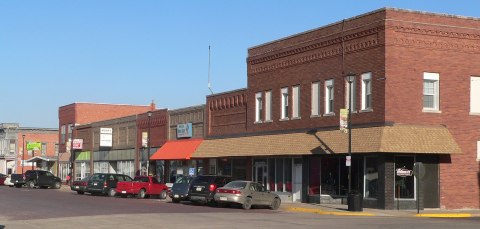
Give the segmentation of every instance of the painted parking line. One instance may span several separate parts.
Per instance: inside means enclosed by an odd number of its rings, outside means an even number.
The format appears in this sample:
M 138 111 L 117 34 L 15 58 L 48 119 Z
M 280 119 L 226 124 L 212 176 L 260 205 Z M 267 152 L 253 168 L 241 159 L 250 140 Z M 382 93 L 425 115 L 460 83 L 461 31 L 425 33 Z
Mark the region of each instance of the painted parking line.
M 347 216 L 376 216 L 375 214 L 363 212 L 345 212 L 327 211 L 323 211 L 319 209 L 303 208 L 288 208 L 285 210 L 291 211 L 308 213 L 312 213 L 324 215 L 328 215 Z
M 417 217 L 421 217 L 438 218 L 465 218 L 472 217 L 472 214 L 468 213 L 428 213 L 424 214 L 418 214 L 414 215 Z

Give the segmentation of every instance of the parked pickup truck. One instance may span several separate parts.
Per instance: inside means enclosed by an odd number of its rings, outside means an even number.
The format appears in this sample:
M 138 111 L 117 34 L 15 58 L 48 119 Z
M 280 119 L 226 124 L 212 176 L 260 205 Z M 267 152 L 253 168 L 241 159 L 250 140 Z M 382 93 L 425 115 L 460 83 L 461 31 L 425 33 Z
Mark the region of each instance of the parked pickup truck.
M 47 187 L 58 189 L 61 187 L 61 179 L 57 177 L 48 171 L 38 170 L 29 170 L 22 174 L 12 174 L 11 181 L 15 187 L 19 188 L 25 185 L 29 188 L 39 187 L 42 188 L 49 188 Z
M 126 181 L 117 183 L 116 193 L 124 197 L 131 195 L 141 199 L 152 195 L 157 196 L 161 199 L 165 199 L 167 197 L 167 193 L 168 187 L 164 184 L 158 181 L 157 177 L 149 176 L 136 176 L 133 181 Z

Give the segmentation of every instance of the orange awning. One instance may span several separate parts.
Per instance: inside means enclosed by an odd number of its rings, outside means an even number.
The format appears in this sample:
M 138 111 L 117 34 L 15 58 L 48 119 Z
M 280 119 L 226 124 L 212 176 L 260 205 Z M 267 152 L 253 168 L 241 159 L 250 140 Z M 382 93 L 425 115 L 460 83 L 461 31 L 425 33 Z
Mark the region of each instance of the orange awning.
M 150 157 L 150 160 L 171 160 L 190 159 L 190 156 L 194 153 L 198 146 L 202 143 L 203 139 L 187 139 L 183 140 L 178 140 L 168 141 Z

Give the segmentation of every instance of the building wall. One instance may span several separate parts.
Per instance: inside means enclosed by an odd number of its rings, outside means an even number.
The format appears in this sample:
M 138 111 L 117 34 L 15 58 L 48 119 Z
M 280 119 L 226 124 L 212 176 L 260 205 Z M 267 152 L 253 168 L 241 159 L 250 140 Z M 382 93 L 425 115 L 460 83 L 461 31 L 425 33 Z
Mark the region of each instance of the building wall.
M 169 140 L 177 140 L 177 125 L 180 124 L 192 123 L 192 138 L 204 138 L 205 126 L 204 122 L 205 112 L 205 105 L 199 105 L 201 106 L 190 107 L 174 110 L 168 111 L 169 115 Z
M 158 148 L 162 146 L 166 142 L 168 138 L 168 114 L 167 109 L 161 109 L 159 110 L 152 111 L 152 115 L 149 119 L 147 113 L 143 113 L 138 115 L 137 121 L 136 126 L 137 124 L 137 148 L 142 148 L 142 132 L 148 132 L 149 127 L 150 125 L 150 148 Z
M 20 127 L 18 130 L 18 137 L 17 135 L 18 143 L 18 147 L 17 173 L 22 173 L 22 160 L 27 160 L 33 157 L 38 156 L 57 157 L 55 149 L 58 142 L 58 129 L 36 128 L 24 128 Z M 28 142 L 39 142 L 46 143 L 47 147 L 46 154 L 42 156 L 42 150 L 35 150 L 31 152 L 33 153 L 28 153 L 26 146 Z M 32 169 L 32 166 L 28 166 L 24 164 L 24 171 Z M 24 139 L 25 145 L 23 145 L 23 135 L 25 135 Z M 33 167 L 34 170 L 36 167 Z M 56 168 L 53 169 L 56 170 Z
M 247 103 L 246 88 L 233 91 L 207 96 L 205 122 L 207 127 L 206 134 L 208 136 L 221 136 L 245 133 L 246 131 Z
M 387 122 L 392 122 L 425 125 L 426 124 L 445 125 L 453 135 L 462 152 L 458 154 L 442 157 L 440 168 L 440 194 L 442 208 L 480 208 L 480 166 L 476 158 L 476 142 L 480 140 L 480 115 L 470 115 L 470 76 L 480 76 L 480 62 L 475 60 L 480 59 L 480 20 L 469 18 L 390 10 L 387 13 L 386 32 L 387 39 L 386 50 L 386 99 L 385 118 Z M 423 112 L 423 72 L 429 72 L 440 73 L 440 112 Z

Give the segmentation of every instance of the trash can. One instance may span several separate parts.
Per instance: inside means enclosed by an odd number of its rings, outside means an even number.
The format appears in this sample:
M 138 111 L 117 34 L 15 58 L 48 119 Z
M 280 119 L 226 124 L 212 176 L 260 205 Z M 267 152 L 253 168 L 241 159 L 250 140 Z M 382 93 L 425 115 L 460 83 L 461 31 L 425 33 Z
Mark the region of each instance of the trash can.
M 363 211 L 363 197 L 361 193 L 360 193 L 353 192 L 348 194 L 347 199 L 348 207 L 348 211 L 357 211 L 355 212 Z

